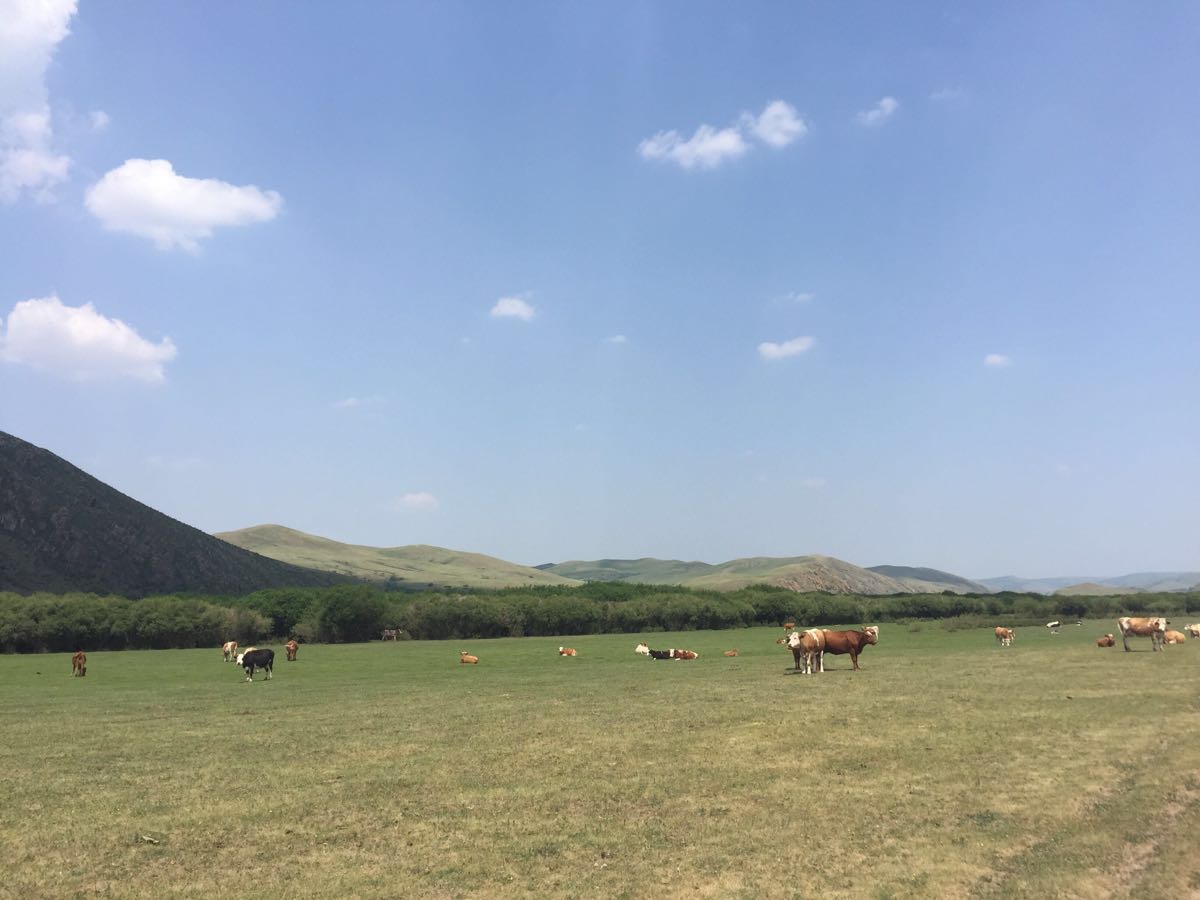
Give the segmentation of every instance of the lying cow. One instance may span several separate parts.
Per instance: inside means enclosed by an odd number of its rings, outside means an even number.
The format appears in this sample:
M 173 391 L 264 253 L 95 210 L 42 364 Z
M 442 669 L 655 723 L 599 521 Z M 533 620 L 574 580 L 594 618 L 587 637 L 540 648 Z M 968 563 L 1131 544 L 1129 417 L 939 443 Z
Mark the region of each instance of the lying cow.
M 878 638 L 878 626 L 869 626 L 859 631 L 840 631 L 822 630 L 825 640 L 824 652 L 837 655 L 850 654 L 854 670 L 859 670 L 858 657 L 867 644 L 877 644 Z
M 724 651 L 723 656 L 728 657 L 736 657 L 740 654 L 737 648 Z
M 560 645 L 558 652 L 560 656 L 569 657 L 577 657 L 577 650 L 574 648 L 561 647 Z
M 1099 647 L 1111 647 L 1115 646 L 1114 636 L 1111 634 L 1107 634 L 1100 638 L 1096 639 L 1096 645 Z
M 465 649 L 460 652 L 460 663 L 465 664 L 470 664 L 475 665 L 479 663 L 479 657 L 469 654 Z
M 995 636 L 998 642 L 1003 646 L 1010 646 L 1015 636 L 1012 628 L 1002 627 L 996 627 L 995 632 Z
M 225 662 L 230 662 L 234 661 L 238 653 L 238 645 L 237 641 L 228 641 L 223 644 L 222 650 L 223 652 L 223 658 Z
M 649 658 L 656 659 L 693 660 L 698 658 L 698 653 L 692 651 L 672 648 L 667 650 L 648 649 Z
M 803 632 L 794 632 L 790 635 L 788 644 L 793 654 L 796 670 L 808 674 L 823 672 L 823 654 L 826 647 L 825 634 L 819 629 L 809 629 Z
M 1164 644 L 1183 644 L 1187 639 L 1186 635 L 1181 632 L 1173 630 L 1167 630 L 1164 634 Z
M 1193 638 L 1200 638 L 1200 624 L 1190 624 L 1185 626 L 1184 631 Z
M 266 672 L 266 680 L 272 680 L 273 669 L 274 651 L 268 648 L 260 649 L 255 648 L 244 652 L 240 656 L 240 664 L 244 668 L 247 683 L 252 681 L 256 670 L 261 669 Z
M 650 655 L 650 650 L 647 644 L 643 643 L 640 643 L 636 645 L 634 652 L 637 654 L 648 656 Z
M 1127 641 L 1130 635 L 1152 637 L 1152 651 L 1163 649 L 1166 627 L 1170 622 L 1164 617 L 1151 617 L 1139 618 L 1123 617 L 1118 620 L 1119 629 L 1123 637 L 1123 645 L 1126 652 L 1131 651 Z
M 86 676 L 87 667 L 86 666 L 87 658 L 85 653 L 81 650 L 77 650 L 72 657 L 72 674 L 76 677 L 82 677 Z
M 287 661 L 296 661 L 298 650 L 298 644 L 293 638 L 285 644 L 286 658 Z

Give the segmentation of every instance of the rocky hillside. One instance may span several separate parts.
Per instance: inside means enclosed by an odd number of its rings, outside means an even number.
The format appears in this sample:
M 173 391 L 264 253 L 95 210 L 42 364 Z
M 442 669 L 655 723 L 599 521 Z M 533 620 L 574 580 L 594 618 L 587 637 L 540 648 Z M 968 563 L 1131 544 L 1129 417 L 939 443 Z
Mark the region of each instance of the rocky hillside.
M 266 587 L 324 585 L 347 580 L 336 575 L 288 565 L 230 545 L 159 512 L 115 490 L 52 453 L 0 431 L 0 590 L 28 593 L 36 591 L 112 593 L 130 597 L 179 592 L 242 594 Z

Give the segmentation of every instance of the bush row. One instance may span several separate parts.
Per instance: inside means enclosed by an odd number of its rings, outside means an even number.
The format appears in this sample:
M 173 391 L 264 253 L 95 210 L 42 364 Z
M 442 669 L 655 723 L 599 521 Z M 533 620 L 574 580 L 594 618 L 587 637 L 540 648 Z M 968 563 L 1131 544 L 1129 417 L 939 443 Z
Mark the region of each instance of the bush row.
M 1053 619 L 1104 618 L 1130 614 L 1162 614 L 1181 617 L 1200 612 L 1200 592 L 1090 597 L 1058 597 L 1007 592 L 988 595 L 927 594 L 880 596 L 803 593 L 763 585 L 725 593 L 666 586 L 595 583 L 582 586 L 400 594 L 369 585 L 264 590 L 240 598 L 177 596 L 152 597 L 139 600 L 86 594 L 20 596 L 0 592 L 0 652 L 209 647 L 233 638 L 244 644 L 271 638 L 326 642 L 352 642 L 378 638 L 383 628 L 399 628 L 415 640 L 735 628 L 795 621 L 798 625 L 943 620 L 972 627 L 976 624 L 1032 625 Z

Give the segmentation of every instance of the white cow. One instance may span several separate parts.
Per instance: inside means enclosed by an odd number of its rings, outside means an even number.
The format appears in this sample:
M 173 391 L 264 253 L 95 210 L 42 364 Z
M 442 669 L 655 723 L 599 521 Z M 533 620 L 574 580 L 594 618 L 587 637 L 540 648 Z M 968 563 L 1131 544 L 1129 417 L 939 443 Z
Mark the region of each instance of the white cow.
M 1122 634 L 1124 649 L 1130 651 L 1127 638 L 1131 635 L 1152 637 L 1152 650 L 1156 651 L 1164 649 L 1166 627 L 1169 622 L 1165 617 L 1151 617 L 1139 618 L 1123 617 L 1118 620 L 1118 625 Z

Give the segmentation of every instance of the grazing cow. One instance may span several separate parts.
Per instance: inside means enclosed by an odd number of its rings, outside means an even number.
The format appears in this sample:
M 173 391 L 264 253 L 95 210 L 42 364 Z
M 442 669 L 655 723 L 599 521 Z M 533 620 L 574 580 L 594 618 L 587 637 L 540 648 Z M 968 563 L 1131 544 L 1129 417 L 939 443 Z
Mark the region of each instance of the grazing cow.
M 262 649 L 253 648 L 241 654 L 240 662 L 246 674 L 246 682 L 252 682 L 256 669 L 261 669 L 266 672 L 266 680 L 271 680 L 273 672 L 274 651 L 268 648 Z
M 1164 644 L 1183 644 L 1187 639 L 1186 635 L 1181 632 L 1173 630 L 1167 630 L 1164 634 Z
M 1010 646 L 1015 636 L 1013 629 L 1005 627 L 996 627 L 995 632 L 996 639 L 1003 646 Z
M 1118 620 L 1118 625 L 1123 638 L 1123 644 L 1125 651 L 1129 652 L 1128 637 L 1131 635 L 1152 637 L 1152 651 L 1157 651 L 1163 648 L 1166 627 L 1169 623 L 1165 617 L 1149 617 L 1139 618 L 1123 617 Z
M 854 671 L 860 669 L 857 660 L 859 655 L 868 644 L 877 644 L 878 638 L 878 626 L 869 626 L 859 631 L 840 631 L 822 630 L 825 640 L 824 652 L 840 655 L 848 653 L 851 657 Z
M 1061 626 L 1061 622 L 1056 620 L 1051 622 L 1046 623 L 1046 627 L 1050 630 L 1050 634 L 1057 634 L 1060 632 L 1058 630 Z
M 724 651 L 723 656 L 728 657 L 736 657 L 739 655 L 739 651 L 736 648 Z
M 1099 647 L 1111 647 L 1115 646 L 1114 636 L 1111 634 L 1107 634 L 1100 638 L 1096 639 L 1096 645 Z
M 560 647 L 558 649 L 559 655 L 565 657 L 577 657 L 577 650 L 574 648 Z
M 1200 638 L 1200 624 L 1190 624 L 1185 626 L 1184 631 L 1192 637 L 1195 638 Z
M 390 640 L 394 641 L 398 640 L 399 633 L 401 633 L 402 629 L 383 629 L 382 634 L 382 640 L 386 641 Z
M 77 650 L 72 657 L 72 672 L 73 676 L 80 677 L 86 676 L 86 666 L 87 658 L 85 653 L 81 650 Z
M 298 650 L 298 644 L 294 639 L 290 639 L 285 645 L 286 657 L 287 661 L 296 661 Z
M 823 655 L 826 647 L 825 634 L 819 629 L 809 629 L 804 632 L 794 632 L 790 635 L 788 644 L 793 654 L 796 670 L 808 674 L 823 672 Z
M 469 654 L 465 649 L 460 652 L 460 663 L 465 664 L 478 664 L 479 660 L 479 657 Z
M 224 661 L 229 662 L 235 661 L 238 653 L 238 643 L 235 641 L 228 641 L 224 643 L 222 648 Z

